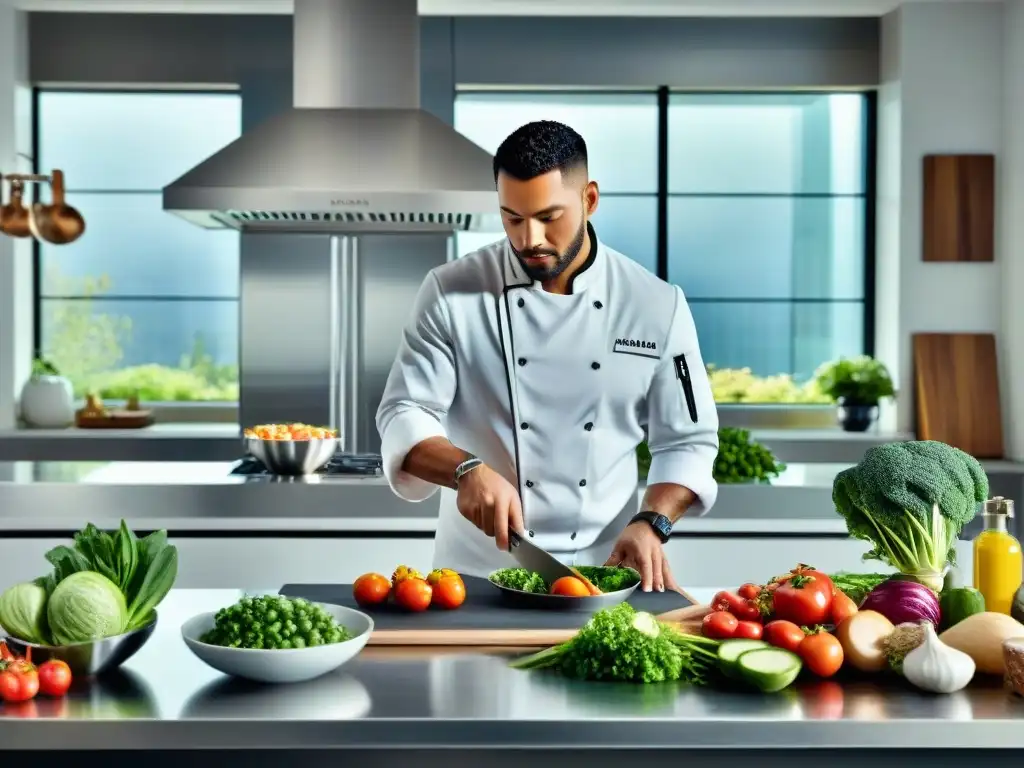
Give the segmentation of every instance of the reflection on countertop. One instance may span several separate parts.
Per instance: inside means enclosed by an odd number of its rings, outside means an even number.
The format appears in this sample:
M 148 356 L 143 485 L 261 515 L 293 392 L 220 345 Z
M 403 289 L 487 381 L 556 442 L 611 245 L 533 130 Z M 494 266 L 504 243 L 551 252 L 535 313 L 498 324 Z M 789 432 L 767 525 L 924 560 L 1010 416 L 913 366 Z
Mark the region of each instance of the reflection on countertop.
M 160 608 L 160 622 L 152 639 L 116 676 L 91 685 L 80 683 L 64 703 L 38 702 L 34 709 L 0 708 L 0 741 L 9 749 L 36 749 L 59 741 L 63 748 L 97 749 L 114 742 L 125 749 L 302 747 L 316 742 L 326 747 L 500 746 L 626 746 L 641 743 L 654 747 L 946 747 L 975 748 L 1024 747 L 1024 701 L 1003 690 L 998 679 L 980 680 L 973 688 L 947 696 L 925 695 L 893 677 L 886 683 L 807 681 L 774 696 L 668 684 L 646 686 L 574 682 L 546 672 L 530 673 L 509 669 L 506 653 L 465 648 L 442 652 L 426 648 L 368 648 L 348 666 L 315 681 L 289 686 L 264 686 L 226 678 L 195 659 L 180 638 L 180 625 L 194 614 L 228 605 L 246 592 L 241 590 L 173 590 Z M 714 590 L 705 589 L 694 597 L 707 600 Z

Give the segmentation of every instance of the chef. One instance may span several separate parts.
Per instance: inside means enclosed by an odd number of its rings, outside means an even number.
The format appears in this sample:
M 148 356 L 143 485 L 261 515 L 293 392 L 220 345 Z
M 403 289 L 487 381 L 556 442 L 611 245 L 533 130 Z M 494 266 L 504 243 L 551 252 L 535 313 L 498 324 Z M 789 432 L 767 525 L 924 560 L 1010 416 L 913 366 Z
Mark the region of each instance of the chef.
M 423 283 L 404 333 L 376 416 L 385 474 L 395 494 L 417 503 L 441 492 L 433 565 L 477 576 L 517 565 L 509 553 L 508 530 L 515 530 L 568 565 L 623 564 L 639 570 L 644 591 L 678 589 L 663 550 L 673 526 L 684 514 L 698 517 L 713 507 L 718 489 L 712 471 L 718 448 L 718 419 L 691 312 L 682 292 L 602 242 L 590 221 L 599 204 L 599 185 L 589 178 L 586 143 L 572 128 L 554 121 L 540 121 L 521 126 L 501 144 L 494 158 L 495 179 L 506 238 L 431 271 Z M 644 499 L 638 504 L 637 447 L 646 437 L 652 457 Z

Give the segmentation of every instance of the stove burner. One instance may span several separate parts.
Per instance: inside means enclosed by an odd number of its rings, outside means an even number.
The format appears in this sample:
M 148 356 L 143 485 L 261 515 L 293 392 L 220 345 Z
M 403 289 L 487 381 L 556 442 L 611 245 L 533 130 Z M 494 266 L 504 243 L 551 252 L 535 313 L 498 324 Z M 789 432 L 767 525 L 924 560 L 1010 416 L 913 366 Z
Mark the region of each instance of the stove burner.
M 338 453 L 330 459 L 326 465 L 314 474 L 322 476 L 333 476 L 354 475 L 373 476 L 382 474 L 382 459 L 380 455 L 374 454 L 350 454 Z M 253 456 L 246 456 L 241 459 L 231 471 L 230 475 L 259 476 L 269 476 L 274 475 L 260 461 Z

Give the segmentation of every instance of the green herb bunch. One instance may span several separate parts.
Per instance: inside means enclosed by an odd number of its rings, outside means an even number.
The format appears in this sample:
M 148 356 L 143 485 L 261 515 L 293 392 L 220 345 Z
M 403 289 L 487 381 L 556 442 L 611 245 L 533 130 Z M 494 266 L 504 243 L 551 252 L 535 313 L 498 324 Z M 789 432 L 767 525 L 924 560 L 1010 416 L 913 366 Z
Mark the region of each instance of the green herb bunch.
M 298 649 L 342 642 L 352 637 L 346 628 L 338 623 L 323 607 L 300 598 L 291 599 L 283 596 L 269 595 L 243 598 L 231 606 L 221 609 L 215 616 L 215 626 L 200 638 L 203 643 L 227 647 L 249 649 Z
M 716 669 L 719 641 L 681 633 L 660 622 L 651 614 L 637 611 L 626 602 L 615 607 L 597 612 L 572 639 L 562 644 L 512 662 L 512 668 L 524 670 L 552 669 L 571 679 L 643 683 L 678 681 L 696 685 L 706 684 Z
M 785 465 L 777 461 L 769 449 L 753 439 L 749 430 L 731 427 L 724 427 L 719 429 L 719 450 L 714 466 L 714 476 L 717 482 L 724 484 L 754 482 L 769 482 L 785 469 Z

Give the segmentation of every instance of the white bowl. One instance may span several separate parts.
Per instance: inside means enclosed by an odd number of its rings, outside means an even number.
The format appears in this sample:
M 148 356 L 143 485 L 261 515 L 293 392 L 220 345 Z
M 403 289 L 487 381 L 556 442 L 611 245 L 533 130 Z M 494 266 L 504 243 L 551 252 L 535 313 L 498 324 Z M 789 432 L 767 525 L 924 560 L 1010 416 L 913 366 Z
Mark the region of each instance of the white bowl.
M 264 683 L 292 683 L 310 680 L 338 669 L 357 655 L 366 646 L 374 627 L 373 620 L 368 615 L 346 607 L 322 603 L 317 603 L 354 637 L 343 642 L 299 649 L 245 649 L 217 646 L 201 642 L 200 638 L 215 626 L 215 612 L 207 612 L 193 617 L 182 626 L 182 636 L 189 649 L 203 662 L 224 674 Z

